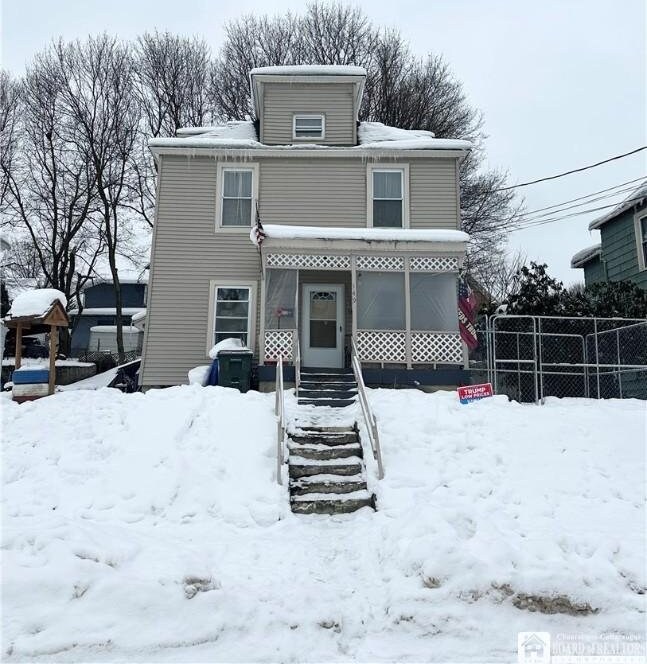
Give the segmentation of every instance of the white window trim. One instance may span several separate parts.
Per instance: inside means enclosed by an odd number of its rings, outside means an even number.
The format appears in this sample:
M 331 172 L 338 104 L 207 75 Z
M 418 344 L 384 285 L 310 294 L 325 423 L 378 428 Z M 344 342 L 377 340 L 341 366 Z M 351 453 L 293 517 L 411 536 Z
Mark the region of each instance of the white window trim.
M 387 166 L 371 164 L 367 165 L 367 225 L 369 228 L 373 227 L 373 172 L 377 171 L 390 172 L 394 172 L 398 171 L 402 173 L 402 228 L 409 229 L 409 164 L 403 163 L 394 163 Z
M 298 141 L 312 142 L 313 139 L 325 139 L 325 114 L 307 114 L 297 113 L 293 114 L 292 135 L 293 140 Z M 321 124 L 322 128 L 321 135 L 317 136 L 309 136 L 305 137 L 296 135 L 296 122 L 297 118 L 310 119 L 316 118 L 321 120 Z
M 256 338 L 257 300 L 257 281 L 216 279 L 210 281 L 209 294 L 208 321 L 208 326 L 205 353 L 207 357 L 214 344 L 216 311 L 216 288 L 244 288 L 249 289 L 248 328 L 248 347 L 255 352 Z
M 249 234 L 251 228 L 254 222 L 255 218 L 256 205 L 258 200 L 259 182 L 259 167 L 258 163 L 243 162 L 225 162 L 218 163 L 217 172 L 216 195 L 216 232 L 228 232 Z M 224 184 L 224 171 L 248 171 L 252 170 L 252 200 L 250 222 L 250 226 L 222 226 L 222 195 Z
M 647 218 L 647 212 L 643 210 L 634 216 L 634 224 L 636 243 L 638 266 L 638 271 L 643 271 L 647 270 L 647 266 L 643 247 L 641 224 L 642 219 Z

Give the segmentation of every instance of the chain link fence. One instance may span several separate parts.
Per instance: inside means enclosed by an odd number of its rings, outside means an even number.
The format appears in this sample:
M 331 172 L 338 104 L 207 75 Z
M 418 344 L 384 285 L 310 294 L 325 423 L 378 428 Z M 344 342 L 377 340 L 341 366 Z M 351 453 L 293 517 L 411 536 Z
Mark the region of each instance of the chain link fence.
M 647 399 L 647 319 L 559 317 L 507 315 L 498 315 L 483 319 L 478 330 L 479 346 L 469 359 L 474 380 L 492 382 L 495 392 L 522 402 L 537 402 L 548 396 L 603 398 L 636 398 Z

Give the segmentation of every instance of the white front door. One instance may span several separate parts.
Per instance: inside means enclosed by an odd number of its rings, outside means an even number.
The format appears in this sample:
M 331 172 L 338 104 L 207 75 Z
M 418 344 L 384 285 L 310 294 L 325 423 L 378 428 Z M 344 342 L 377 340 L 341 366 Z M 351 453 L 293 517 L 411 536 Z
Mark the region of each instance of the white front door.
M 307 367 L 319 367 L 342 368 L 344 364 L 344 286 L 327 284 L 303 284 L 302 346 L 302 364 Z

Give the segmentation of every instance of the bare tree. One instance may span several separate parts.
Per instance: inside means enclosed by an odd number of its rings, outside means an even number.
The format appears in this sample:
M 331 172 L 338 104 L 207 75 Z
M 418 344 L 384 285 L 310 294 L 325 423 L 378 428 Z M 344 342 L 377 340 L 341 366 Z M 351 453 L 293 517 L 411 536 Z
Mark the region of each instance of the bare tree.
M 37 57 L 26 73 L 17 94 L 1 94 L 0 118 L 14 117 L 6 122 L 2 138 L 3 146 L 10 142 L 10 148 L 0 159 L 3 186 L 2 229 L 9 237 L 11 246 L 3 260 L 3 273 L 8 281 L 30 280 L 40 285 L 56 288 L 65 294 L 71 306 L 82 307 L 81 291 L 94 273 L 97 259 L 103 249 L 103 233 L 93 217 L 95 210 L 95 174 L 91 165 L 79 155 L 68 135 L 75 130 L 63 110 L 59 65 L 49 52 Z M 7 104 L 14 105 L 13 111 Z
M 0 180 L 0 210 L 2 210 L 8 191 L 8 180 L 5 174 L 11 171 L 12 162 L 16 153 L 18 128 L 18 119 L 20 104 L 20 82 L 11 78 L 9 72 L 0 69 L 0 165 L 2 169 L 2 176 Z
M 97 215 L 101 222 L 115 295 L 117 348 L 120 360 L 124 358 L 121 287 L 117 262 L 122 246 L 128 239 L 127 231 L 131 220 L 125 207 L 130 193 L 129 182 L 140 117 L 136 98 L 133 93 L 134 81 L 134 66 L 130 48 L 113 37 L 103 35 L 89 38 L 84 42 L 56 43 L 55 54 L 59 64 L 61 92 L 64 108 L 73 128 L 67 139 L 74 143 L 78 154 L 92 167 L 98 207 Z

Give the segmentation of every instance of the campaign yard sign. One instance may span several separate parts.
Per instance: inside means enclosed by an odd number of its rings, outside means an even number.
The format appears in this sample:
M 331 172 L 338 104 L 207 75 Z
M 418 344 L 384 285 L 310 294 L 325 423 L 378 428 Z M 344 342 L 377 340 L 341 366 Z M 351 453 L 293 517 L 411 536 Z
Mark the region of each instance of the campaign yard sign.
M 483 384 L 479 384 L 460 387 L 457 390 L 460 401 L 463 404 L 467 404 L 493 395 L 493 391 L 491 383 L 487 383 Z

